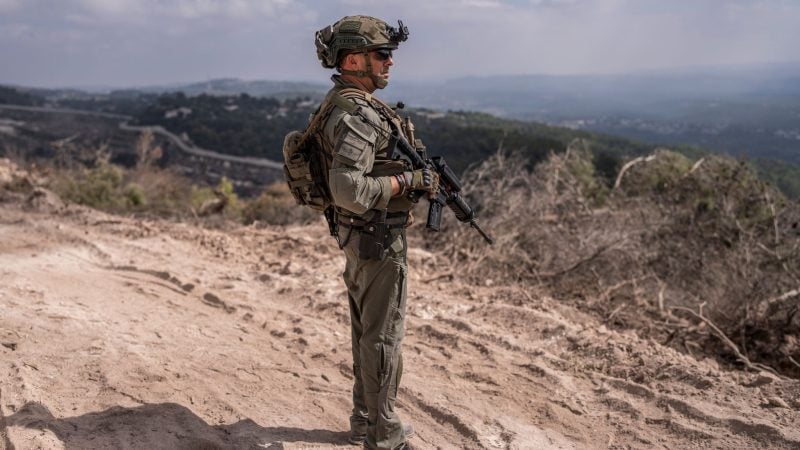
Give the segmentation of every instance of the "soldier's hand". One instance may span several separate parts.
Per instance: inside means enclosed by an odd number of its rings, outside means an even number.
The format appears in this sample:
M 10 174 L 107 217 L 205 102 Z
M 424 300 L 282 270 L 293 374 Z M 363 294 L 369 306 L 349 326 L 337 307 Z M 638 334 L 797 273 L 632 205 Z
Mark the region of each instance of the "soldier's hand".
M 405 175 L 407 185 L 411 191 L 425 191 L 431 193 L 436 193 L 439 187 L 439 174 L 427 168 L 421 168 L 423 169 L 418 169 L 411 172 L 404 172 L 404 177 Z

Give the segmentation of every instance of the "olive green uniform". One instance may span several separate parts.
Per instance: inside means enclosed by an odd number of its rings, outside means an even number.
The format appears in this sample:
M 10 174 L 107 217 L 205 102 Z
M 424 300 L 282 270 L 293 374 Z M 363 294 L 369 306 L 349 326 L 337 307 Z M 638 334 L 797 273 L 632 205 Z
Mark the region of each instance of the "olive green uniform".
M 350 114 L 340 107 L 333 108 L 321 131 L 322 148 L 333 156 L 328 172 L 328 183 L 337 214 L 340 241 L 346 257 L 346 265 L 343 276 L 348 292 L 351 320 L 354 381 L 351 426 L 355 434 L 366 434 L 365 444 L 368 448 L 391 449 L 401 448 L 405 441 L 402 423 L 393 409 L 402 372 L 401 344 L 403 339 L 406 304 L 407 245 L 404 227 L 411 204 L 407 199 L 391 199 L 391 173 L 401 173 L 403 167 L 389 161 L 387 150 L 390 118 L 362 96 L 344 94 L 346 98 L 361 107 L 361 112 L 372 124 L 356 114 Z M 390 238 L 386 240 L 387 251 L 384 259 L 364 259 L 359 252 L 360 241 L 369 223 L 387 210 Z M 335 93 L 353 87 L 344 85 L 338 76 L 333 76 Z M 377 132 L 376 124 L 386 133 Z

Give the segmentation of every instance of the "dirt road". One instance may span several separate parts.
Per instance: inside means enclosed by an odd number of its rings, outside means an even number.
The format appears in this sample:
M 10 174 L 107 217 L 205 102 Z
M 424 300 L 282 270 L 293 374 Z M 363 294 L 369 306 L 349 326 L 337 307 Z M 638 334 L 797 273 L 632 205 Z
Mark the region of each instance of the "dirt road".
M 218 232 L 186 224 L 115 217 L 78 207 L 30 209 L 17 202 L 0 204 L 0 449 L 245 449 L 356 448 L 346 444 L 351 379 L 349 320 L 341 274 L 344 260 L 322 226 L 262 229 L 234 226 Z M 699 361 L 653 342 L 606 329 L 601 323 L 527 287 L 470 286 L 450 279 L 448 266 L 435 255 L 412 248 L 404 378 L 398 402 L 399 414 L 418 431 L 411 442 L 421 449 L 665 449 L 800 448 L 800 382 L 722 368 L 712 360 Z

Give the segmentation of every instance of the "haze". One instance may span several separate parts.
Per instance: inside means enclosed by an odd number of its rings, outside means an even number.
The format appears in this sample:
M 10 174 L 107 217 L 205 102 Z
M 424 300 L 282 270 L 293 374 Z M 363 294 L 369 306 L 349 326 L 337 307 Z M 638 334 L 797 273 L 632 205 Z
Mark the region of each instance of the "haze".
M 594 74 L 673 70 L 688 67 L 797 61 L 800 36 L 800 2 L 789 0 L 706 0 L 692 1 L 628 0 L 415 0 L 394 1 L 336 0 L 331 1 L 239 0 L 0 0 L 0 83 L 42 87 L 87 86 L 123 87 L 194 81 L 224 77 L 325 82 L 328 74 L 315 60 L 313 32 L 347 14 L 370 14 L 394 23 L 401 18 L 410 29 L 411 37 L 396 55 L 395 78 L 413 82 L 498 74 Z

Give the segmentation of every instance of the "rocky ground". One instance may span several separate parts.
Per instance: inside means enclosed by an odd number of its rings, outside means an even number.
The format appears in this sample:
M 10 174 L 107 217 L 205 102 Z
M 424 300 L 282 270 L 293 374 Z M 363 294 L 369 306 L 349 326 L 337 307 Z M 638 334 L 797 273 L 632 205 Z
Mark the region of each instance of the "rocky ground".
M 347 305 L 341 278 L 344 260 L 322 225 L 264 229 L 231 225 L 226 229 L 210 230 L 188 224 L 117 217 L 76 206 L 65 207 L 43 193 L 29 197 L 6 195 L 0 209 L 0 449 L 270 449 L 354 448 L 346 443 L 352 378 Z M 404 378 L 398 401 L 399 414 L 418 431 L 411 442 L 421 449 L 795 449 L 800 448 L 800 383 L 764 373 L 744 372 L 681 354 L 656 342 L 607 329 L 602 323 L 527 286 L 470 285 L 453 278 L 449 263 L 428 252 L 411 249 Z

